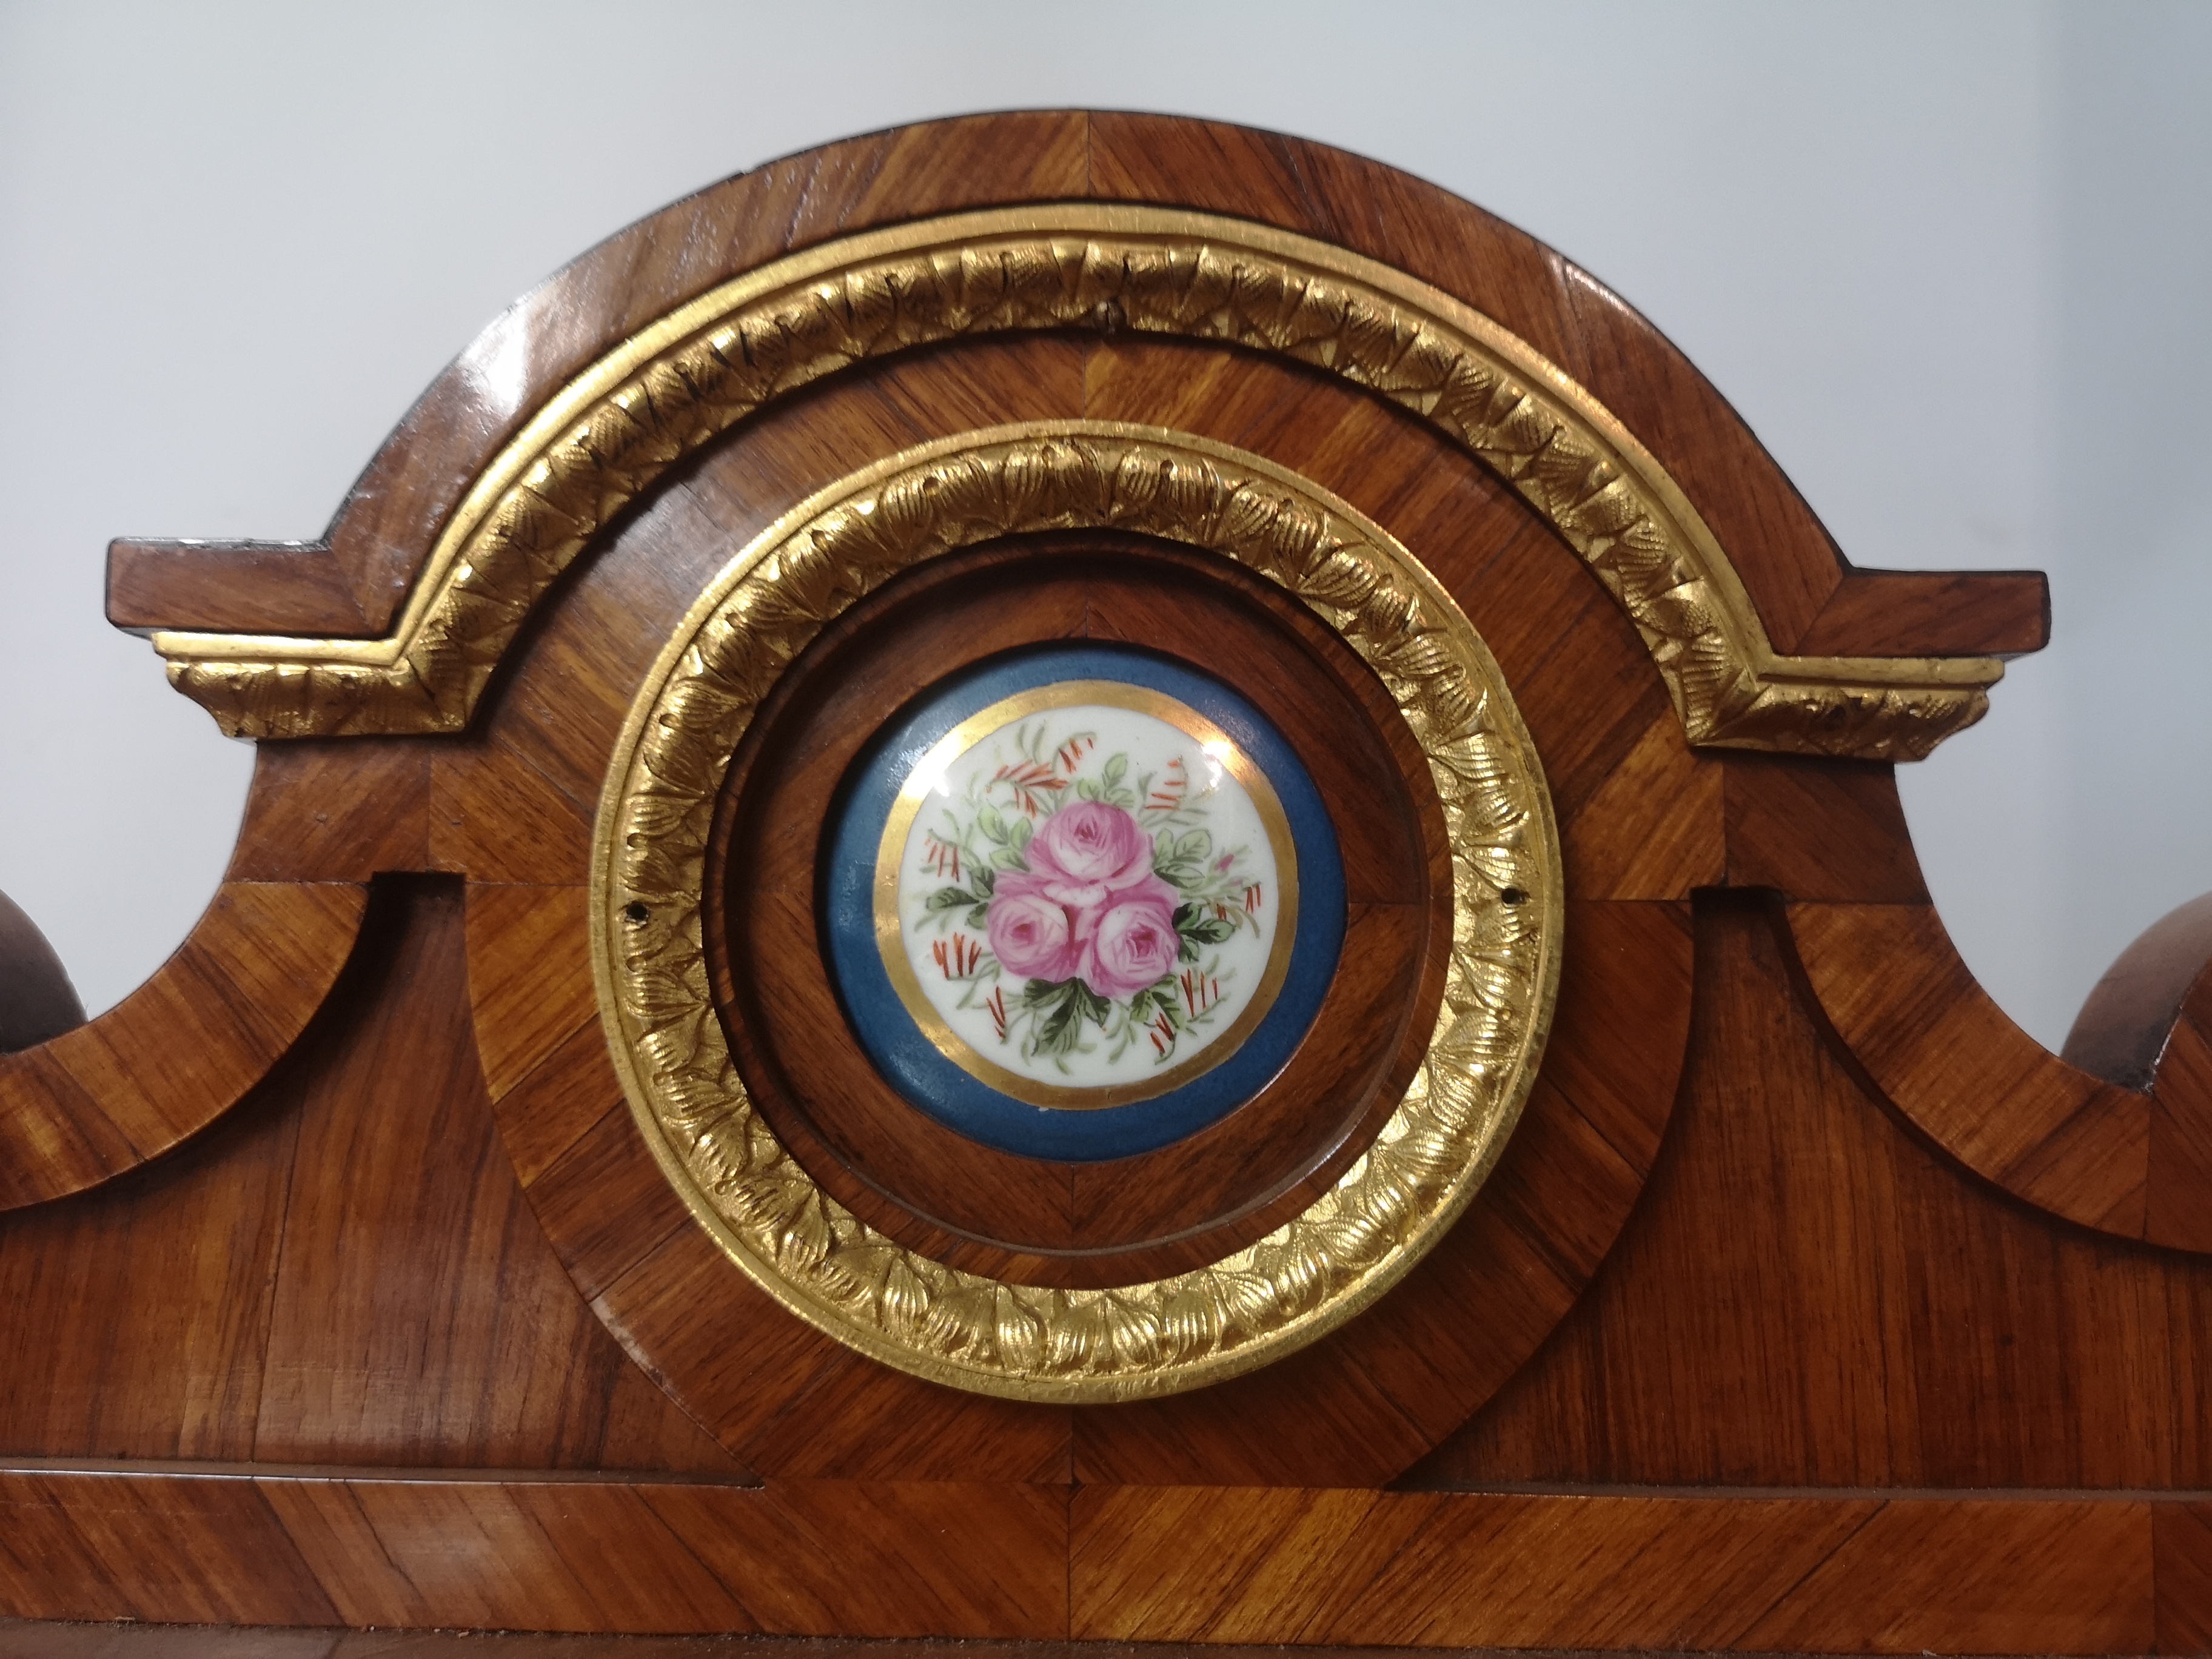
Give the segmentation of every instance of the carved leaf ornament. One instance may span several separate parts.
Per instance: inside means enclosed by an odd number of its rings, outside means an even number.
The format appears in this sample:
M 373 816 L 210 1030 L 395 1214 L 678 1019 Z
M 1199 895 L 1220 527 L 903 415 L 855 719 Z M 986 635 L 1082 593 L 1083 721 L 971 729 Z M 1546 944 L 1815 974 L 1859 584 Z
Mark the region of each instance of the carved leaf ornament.
M 1261 459 L 1171 431 L 1090 422 L 1057 422 L 976 433 L 897 456 L 816 496 L 743 550 L 690 611 L 634 705 L 599 810 L 592 912 L 600 1011 L 637 1118 L 672 1183 L 740 1267 L 791 1310 L 862 1352 L 933 1380 L 989 1394 L 1067 1404 L 1175 1393 L 1252 1369 L 1335 1328 L 1395 1284 L 1462 1210 L 1502 1149 L 1535 1074 L 1559 977 L 1563 910 L 1558 841 L 1537 759 L 1498 668 L 1465 617 L 1405 548 L 1346 504 Z M 953 550 L 1012 533 L 1087 527 L 1130 531 L 1212 550 L 1277 582 L 1334 627 L 1376 672 L 1423 748 L 1443 809 L 1451 859 L 1455 919 L 1443 1000 L 1420 1070 L 1370 1146 L 1314 1206 L 1254 1244 L 1200 1270 L 1114 1289 L 1072 1291 L 1010 1283 L 958 1270 L 897 1246 L 823 1193 L 753 1109 L 713 1007 L 699 916 L 707 848 L 722 777 L 752 714 L 783 670 L 832 618 L 896 573 Z
M 531 606 L 598 530 L 674 462 L 774 399 L 853 364 L 920 345 L 1018 330 L 1128 328 L 1280 354 L 1373 390 L 1428 421 L 1506 479 L 1584 560 L 1632 617 L 1659 667 L 1692 742 L 1887 760 L 1917 757 L 1980 716 L 2002 665 L 1991 659 L 1790 659 L 1774 653 L 1726 555 L 1664 470 L 1601 404 L 1522 340 L 1429 284 L 1332 245 L 1236 220 L 1150 207 L 1065 203 L 952 216 L 860 234 L 781 259 L 726 283 L 635 335 L 562 388 L 487 467 L 441 535 L 392 637 L 346 641 L 169 632 L 154 636 L 174 683 L 236 737 L 292 737 L 459 731 Z

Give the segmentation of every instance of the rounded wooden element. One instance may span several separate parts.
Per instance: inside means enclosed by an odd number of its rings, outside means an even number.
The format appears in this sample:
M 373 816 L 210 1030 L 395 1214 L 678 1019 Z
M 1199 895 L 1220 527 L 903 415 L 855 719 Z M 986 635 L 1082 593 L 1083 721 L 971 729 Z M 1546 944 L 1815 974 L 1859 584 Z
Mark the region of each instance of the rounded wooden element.
M 433 852 L 471 873 L 470 948 L 478 1041 L 507 1141 L 538 1219 L 594 1310 L 745 1465 L 769 1477 L 1341 1486 L 1389 1482 L 1440 1442 L 1535 1351 L 1595 1272 L 1640 1192 L 1678 1092 L 1691 998 L 1687 893 L 1724 878 L 1720 763 L 1693 752 L 1636 632 L 1579 560 L 1499 480 L 1384 401 L 1320 374 L 1223 349 L 1043 337 L 976 343 L 879 365 L 784 403 L 717 443 L 592 553 L 499 689 L 481 736 L 441 747 Z M 1567 864 L 1570 951 L 1543 1073 L 1499 1164 L 1464 1216 L 1399 1289 L 1340 1333 L 1249 1376 L 1167 1400 L 1065 1412 L 934 1388 L 843 1347 L 783 1310 L 689 1215 L 623 1101 L 595 1006 L 586 937 L 588 811 L 629 704 L 662 641 L 732 550 L 856 463 L 989 418 L 1062 419 L 1081 414 L 1175 426 L 1263 455 L 1333 491 L 1419 553 L 1491 645 L 1543 758 Z M 273 857 L 290 836 L 256 843 Z
M 961 1389 L 1057 1404 L 1157 1397 L 1245 1373 L 1336 1329 L 1402 1277 L 1451 1224 L 1498 1157 L 1533 1083 L 1559 979 L 1564 899 L 1559 841 L 1541 774 L 1499 667 L 1450 596 L 1409 552 L 1350 504 L 1257 455 L 1168 429 L 1079 420 L 985 429 L 905 452 L 841 480 L 790 513 L 731 561 L 676 628 L 626 720 L 597 815 L 590 917 L 601 1016 L 632 1106 L 672 1183 L 732 1259 L 793 1312 L 866 1355 Z M 1368 1149 L 1322 1197 L 1249 1249 L 1190 1272 L 1107 1291 L 1045 1289 L 972 1273 L 900 1247 L 826 1196 L 768 1129 L 734 1067 L 707 990 L 702 910 L 714 805 L 738 744 L 784 668 L 854 603 L 903 569 L 1004 535 L 1092 526 L 1181 540 L 1231 557 L 1308 605 L 1374 668 L 1420 744 L 1445 811 L 1454 919 L 1441 1005 L 1418 1072 Z
M 85 1022 L 83 1007 L 60 959 L 36 923 L 3 893 L 0 893 L 0 1054 L 11 1054 L 44 1042 Z
M 1024 538 L 949 556 L 891 582 L 854 609 L 786 674 L 756 720 L 724 788 L 705 915 L 714 982 L 738 1065 L 763 1115 L 828 1192 L 913 1249 L 1036 1284 L 1124 1284 L 1213 1259 L 1261 1237 L 1310 1201 L 1361 1151 L 1410 1080 L 1435 1019 L 1451 912 L 1443 817 L 1419 747 L 1371 670 L 1311 613 L 1230 560 L 1152 538 L 1096 532 Z M 1295 753 L 1334 824 L 1346 895 L 1347 948 L 1297 1050 L 1227 1117 L 1139 1155 L 1081 1163 L 1017 1155 L 964 1136 L 908 1103 L 860 1052 L 824 967 L 815 893 L 826 875 L 821 848 L 839 783 L 884 723 L 933 682 L 1037 641 L 1141 640 L 1171 660 L 1206 665 L 1243 690 Z
M 519 516 L 544 580 L 572 541 L 579 560 L 517 635 L 464 736 L 264 749 L 232 887 L 271 887 L 231 968 L 309 981 L 258 943 L 391 871 L 465 872 L 473 1048 L 454 1023 L 462 995 L 451 893 L 400 885 L 336 1004 L 295 1044 L 282 1030 L 208 1037 L 191 1011 L 210 1000 L 248 1022 L 292 998 L 190 948 L 126 1018 L 9 1060 L 18 1170 L 72 1182 L 158 1150 L 209 1114 L 201 1052 L 275 1055 L 282 1068 L 228 1127 L 109 1191 L 9 1218 L 16 1451 L 47 1460 L 256 1455 L 295 1462 L 596 1467 L 597 1480 L 212 1481 L 32 1469 L 29 1559 L 77 1561 L 82 1614 L 601 1624 L 797 1618 L 818 1632 L 1534 1641 L 1578 1498 L 1419 1489 L 1504 1484 L 2108 1487 L 2085 1551 L 2080 1503 L 2033 1510 L 2025 1584 L 1963 1614 L 1943 1595 L 1990 1507 L 1962 1505 L 1948 1555 L 1898 1506 L 1840 1503 L 1751 1565 L 1796 1581 L 1848 1533 L 1765 1638 L 1834 1638 L 1821 1616 L 1896 1559 L 1925 1566 L 1898 1607 L 1936 1609 L 1925 1646 L 2012 1646 L 2056 1626 L 2077 1649 L 2203 1645 L 2202 1262 L 2082 1233 L 1958 1173 L 1891 1129 L 1864 1085 L 2014 1196 L 2154 1245 L 2204 1249 L 2212 1017 L 2203 985 L 2182 1000 L 2149 1093 L 2091 1086 L 1962 992 L 1914 872 L 1887 770 L 1695 753 L 1633 629 L 1540 498 L 1606 510 L 1534 442 L 1480 453 L 1438 437 L 1412 336 L 1368 330 L 1349 356 L 1291 318 L 1328 374 L 1267 357 L 1094 329 L 848 360 L 795 328 L 795 358 L 824 377 L 722 429 L 647 488 L 670 429 L 598 410 L 566 427 L 583 518 Z M 961 1393 L 874 1363 L 787 1308 L 699 1225 L 623 1102 L 591 974 L 590 811 L 629 705 L 656 653 L 735 544 L 876 458 L 996 421 L 1107 420 L 1171 427 L 1261 455 L 1348 502 L 1412 549 L 1492 650 L 1540 750 L 1561 823 L 1573 949 L 1543 1071 L 1496 1168 L 1458 1219 L 1385 1297 L 1323 1340 L 1250 1374 L 1170 1398 L 1063 1409 Z M 175 550 L 177 568 L 228 574 L 235 625 L 349 636 L 368 655 L 428 542 L 512 432 L 605 351 L 735 271 L 869 224 L 1089 193 L 1200 208 L 1339 242 L 1451 289 L 1534 344 L 1663 458 L 1735 560 L 1777 650 L 1822 655 L 2040 637 L 2033 604 L 2009 619 L 1958 602 L 1992 580 L 1844 572 L 1745 432 L 1663 344 L 1594 285 L 1511 233 L 1388 171 L 1295 142 L 1146 118 L 1023 116 L 892 133 L 692 198 L 575 267 L 516 311 L 401 428 L 328 553 Z M 495 1608 L 449 1558 L 550 1517 Z M 1665 1600 L 1681 1555 L 1617 1504 L 1590 1524 L 1614 1529 Z M 488 1083 L 516 1177 L 583 1304 L 539 1255 L 475 1104 Z M 1781 892 L 1802 963 L 1753 896 L 1701 902 L 1693 950 L 1686 894 L 1718 884 Z M 692 1420 L 769 1482 L 764 1492 L 633 1478 L 643 1470 L 734 1475 Z M 836 1242 L 834 1199 L 794 1214 L 794 1255 Z M 195 1571 L 137 1571 L 179 1532 L 212 1541 Z M 821 1540 L 850 1535 L 906 1574 L 844 1571 Z

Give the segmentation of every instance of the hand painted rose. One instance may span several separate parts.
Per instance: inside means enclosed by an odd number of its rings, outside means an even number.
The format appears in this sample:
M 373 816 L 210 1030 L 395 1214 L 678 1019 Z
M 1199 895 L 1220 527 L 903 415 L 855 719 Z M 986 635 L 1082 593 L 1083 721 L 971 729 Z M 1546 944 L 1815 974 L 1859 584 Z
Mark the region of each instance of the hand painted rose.
M 1170 974 L 1180 951 L 1180 941 L 1174 925 L 1176 890 L 1155 876 L 1147 875 L 1139 884 L 1099 907 L 1094 923 L 1076 929 L 1084 942 L 1077 971 L 1096 994 L 1118 1001 Z
M 1004 969 L 1019 977 L 1059 981 L 1076 975 L 1081 954 L 1073 918 L 1066 907 L 1043 890 L 1044 878 L 1032 873 L 1009 872 L 1000 877 L 988 916 L 987 933 L 990 945 Z
M 1024 852 L 1032 873 L 1042 878 L 1051 896 L 1076 912 L 1092 908 L 1152 878 L 1152 841 L 1133 815 L 1120 807 L 1103 802 L 1080 801 L 1045 817 Z

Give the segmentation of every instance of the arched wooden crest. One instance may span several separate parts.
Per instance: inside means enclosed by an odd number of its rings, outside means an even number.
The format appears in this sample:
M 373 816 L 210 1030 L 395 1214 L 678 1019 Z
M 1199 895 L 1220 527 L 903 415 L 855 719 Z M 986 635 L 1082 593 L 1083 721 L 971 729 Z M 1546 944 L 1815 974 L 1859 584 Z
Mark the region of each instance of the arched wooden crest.
M 21 1618 L 626 1632 L 1524 1647 L 2118 1652 L 2202 1647 L 2212 1628 L 2212 1437 L 2198 1367 L 2212 1317 L 2212 1085 L 2203 931 L 2183 915 L 2121 963 L 2062 1060 L 2011 1026 L 1958 963 L 1920 882 L 1889 770 L 1984 714 L 2003 658 L 2044 642 L 2042 579 L 1855 570 L 1716 393 L 1635 313 L 1528 238 L 1404 174 L 1300 141 L 1164 118 L 1042 112 L 906 127 L 741 174 L 604 243 L 516 306 L 425 392 L 315 546 L 117 542 L 109 608 L 259 761 L 233 870 L 179 956 L 115 1011 L 56 1035 L 50 967 L 0 1087 L 0 1293 L 19 1336 L 0 1368 L 0 1612 Z

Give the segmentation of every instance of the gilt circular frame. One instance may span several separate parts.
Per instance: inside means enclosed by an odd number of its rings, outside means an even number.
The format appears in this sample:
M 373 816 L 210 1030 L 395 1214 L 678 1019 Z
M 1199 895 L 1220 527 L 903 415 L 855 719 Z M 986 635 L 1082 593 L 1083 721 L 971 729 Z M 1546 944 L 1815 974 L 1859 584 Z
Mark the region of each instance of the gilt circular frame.
M 1499 669 L 1464 613 L 1412 553 L 1340 497 L 1257 455 L 1166 428 L 1073 420 L 971 432 L 890 456 L 819 491 L 751 540 L 690 605 L 644 681 L 617 743 L 594 824 L 590 911 L 594 980 L 605 1034 L 635 1118 L 668 1180 L 738 1267 L 799 1317 L 869 1357 L 938 1383 L 991 1395 L 1068 1406 L 1175 1394 L 1249 1371 L 1332 1332 L 1394 1285 L 1458 1218 L 1498 1158 L 1533 1085 L 1556 999 L 1565 918 L 1560 848 L 1540 763 Z M 1422 748 L 1445 813 L 1454 916 L 1443 997 L 1420 1067 L 1373 1142 L 1314 1204 L 1263 1238 L 1206 1267 L 1145 1283 L 1091 1291 L 1029 1286 L 955 1268 L 901 1247 L 823 1193 L 753 1109 L 714 1005 L 702 939 L 705 859 L 723 777 L 753 714 L 782 671 L 842 611 L 897 572 L 954 550 L 1012 534 L 1081 527 L 1133 531 L 1212 550 L 1276 581 L 1336 631 L 1378 675 Z

